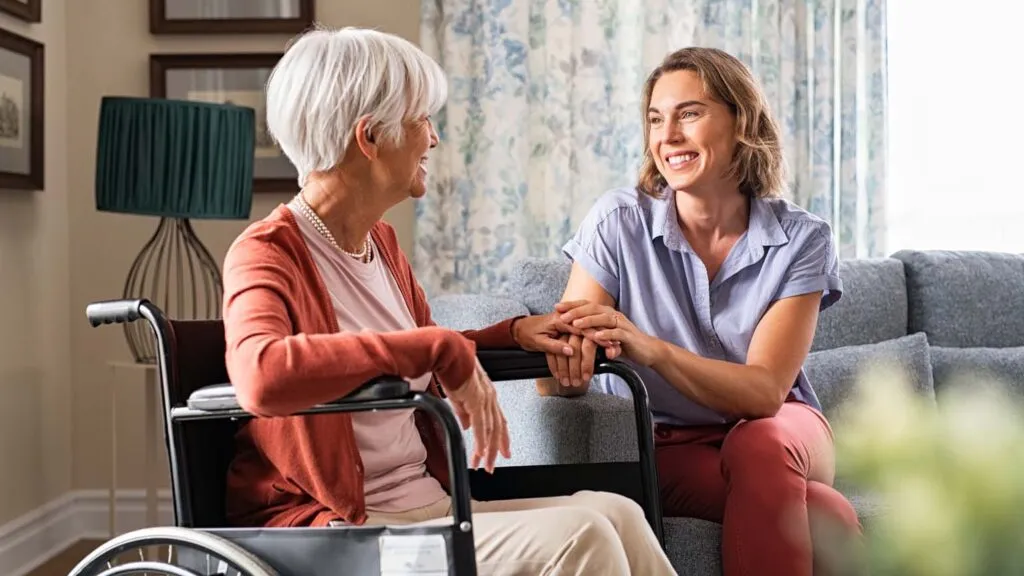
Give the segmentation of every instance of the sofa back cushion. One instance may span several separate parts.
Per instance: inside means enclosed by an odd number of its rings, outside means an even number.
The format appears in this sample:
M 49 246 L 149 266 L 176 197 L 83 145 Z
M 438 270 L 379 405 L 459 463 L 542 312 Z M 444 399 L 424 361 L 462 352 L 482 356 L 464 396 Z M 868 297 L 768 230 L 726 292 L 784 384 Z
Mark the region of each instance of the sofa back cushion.
M 822 406 L 823 413 L 830 419 L 834 418 L 840 409 L 852 396 L 860 379 L 868 369 L 882 363 L 902 371 L 914 390 L 933 403 L 935 395 L 928 339 L 922 332 L 876 343 L 842 347 L 810 353 L 804 365 L 804 370 Z
M 514 299 L 497 296 L 479 295 L 442 295 L 429 300 L 433 320 L 437 325 L 456 330 L 474 330 L 484 328 L 510 318 L 530 314 L 522 303 Z
M 907 334 L 907 301 L 902 262 L 891 259 L 841 260 L 840 275 L 844 284 L 844 297 L 820 315 L 812 350 L 817 350 L 887 341 Z M 526 258 L 517 262 L 512 268 L 504 296 L 523 302 L 532 314 L 549 313 L 562 297 L 571 269 L 571 262 L 562 258 Z
M 901 251 L 892 255 L 904 263 L 909 303 L 908 332 L 925 331 L 932 346 L 949 347 L 990 347 L 995 348 L 1024 346 L 1024 255 L 989 252 Z
M 907 317 L 907 300 L 903 267 L 900 261 L 890 259 L 840 260 L 839 274 L 844 286 L 843 296 L 838 302 L 820 314 L 812 349 L 814 351 L 886 341 L 906 335 Z
M 506 296 L 523 302 L 532 314 L 548 314 L 561 299 L 569 278 L 571 263 L 566 258 L 525 258 L 515 263 L 511 271 L 506 289 Z

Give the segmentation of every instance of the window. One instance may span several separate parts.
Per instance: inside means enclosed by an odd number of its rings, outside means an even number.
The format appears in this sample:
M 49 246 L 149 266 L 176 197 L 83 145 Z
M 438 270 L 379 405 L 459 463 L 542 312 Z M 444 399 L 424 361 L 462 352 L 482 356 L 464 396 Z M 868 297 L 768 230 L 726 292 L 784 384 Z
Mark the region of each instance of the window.
M 887 253 L 903 249 L 984 250 L 1024 253 L 1024 79 L 1020 72 L 1024 54 L 1024 4 L 1002 0 L 974 0 L 967 2 L 908 0 L 888 1 L 889 177 L 887 187 L 888 220 Z

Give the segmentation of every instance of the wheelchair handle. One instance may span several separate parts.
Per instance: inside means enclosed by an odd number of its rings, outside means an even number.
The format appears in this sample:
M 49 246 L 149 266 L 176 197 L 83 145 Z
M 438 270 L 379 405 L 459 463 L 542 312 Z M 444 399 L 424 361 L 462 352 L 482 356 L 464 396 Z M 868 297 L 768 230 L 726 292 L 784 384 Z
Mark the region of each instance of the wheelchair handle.
M 93 328 L 103 324 L 112 324 L 131 323 L 142 317 L 142 308 L 149 302 L 144 299 L 119 299 L 94 302 L 86 306 L 86 315 Z

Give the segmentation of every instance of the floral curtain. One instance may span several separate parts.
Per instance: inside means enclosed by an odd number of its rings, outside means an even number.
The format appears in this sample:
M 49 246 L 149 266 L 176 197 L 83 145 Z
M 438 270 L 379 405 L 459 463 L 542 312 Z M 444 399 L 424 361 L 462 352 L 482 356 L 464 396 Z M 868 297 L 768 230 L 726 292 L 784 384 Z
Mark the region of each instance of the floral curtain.
M 450 100 L 435 120 L 441 142 L 432 154 L 428 195 L 417 204 L 414 264 L 428 294 L 499 292 L 514 262 L 525 257 L 556 257 L 596 198 L 609 188 L 635 184 L 642 142 L 641 87 L 648 73 L 668 52 L 691 44 L 721 48 L 744 60 L 760 81 L 782 126 L 790 176 L 788 198 L 832 223 L 843 258 L 884 254 L 885 140 L 886 117 L 885 0 L 422 0 L 421 44 L 443 66 L 449 78 Z

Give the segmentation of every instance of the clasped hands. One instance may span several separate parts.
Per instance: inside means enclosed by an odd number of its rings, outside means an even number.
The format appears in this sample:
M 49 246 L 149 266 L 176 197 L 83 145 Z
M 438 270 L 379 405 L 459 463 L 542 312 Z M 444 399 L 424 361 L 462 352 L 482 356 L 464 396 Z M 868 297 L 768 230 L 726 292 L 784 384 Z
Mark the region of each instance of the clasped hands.
M 524 350 L 544 352 L 553 377 L 565 387 L 581 387 L 589 381 L 593 374 L 597 349 L 602 347 L 608 360 L 623 356 L 642 365 L 651 365 L 655 339 L 642 332 L 620 312 L 611 307 L 582 300 L 558 303 L 552 313 L 519 318 L 512 324 L 513 338 Z M 498 453 L 507 458 L 511 457 L 507 422 L 497 400 L 497 394 L 486 373 L 477 362 L 474 372 L 465 385 L 447 392 L 454 411 L 464 429 L 473 429 L 474 449 L 470 464 L 471 468 L 483 467 L 492 473 Z
M 653 344 L 657 341 L 639 329 L 622 313 L 613 307 L 584 300 L 575 300 L 558 303 L 550 314 L 525 318 L 520 322 L 530 321 L 520 329 L 516 339 L 524 349 L 545 352 L 550 370 L 554 378 L 564 387 L 581 387 L 589 381 L 593 373 L 598 348 L 603 348 L 609 360 L 622 356 L 647 367 L 653 362 Z

